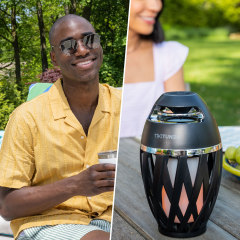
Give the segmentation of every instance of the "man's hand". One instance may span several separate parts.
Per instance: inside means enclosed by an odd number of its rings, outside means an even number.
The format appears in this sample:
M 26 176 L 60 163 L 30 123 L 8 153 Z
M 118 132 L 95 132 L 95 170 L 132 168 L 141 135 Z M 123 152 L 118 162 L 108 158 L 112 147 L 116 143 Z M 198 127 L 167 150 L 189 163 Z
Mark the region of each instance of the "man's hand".
M 18 189 L 12 189 L 0 187 L 0 210 L 1 214 L 6 220 L 10 220 L 22 217 L 34 215 L 38 214 L 55 206 L 62 203 L 70 198 L 78 195 L 83 196 L 92 196 L 97 195 L 104 192 L 113 191 L 114 187 L 115 168 L 115 164 L 96 164 L 83 171 L 77 175 L 60 180 L 53 183 L 41 186 L 33 186 L 25 187 Z
M 83 171 L 79 174 L 75 176 L 74 177 L 76 188 L 76 195 L 88 196 L 92 196 L 100 194 L 104 192 L 114 191 L 115 170 L 115 164 L 96 164 Z

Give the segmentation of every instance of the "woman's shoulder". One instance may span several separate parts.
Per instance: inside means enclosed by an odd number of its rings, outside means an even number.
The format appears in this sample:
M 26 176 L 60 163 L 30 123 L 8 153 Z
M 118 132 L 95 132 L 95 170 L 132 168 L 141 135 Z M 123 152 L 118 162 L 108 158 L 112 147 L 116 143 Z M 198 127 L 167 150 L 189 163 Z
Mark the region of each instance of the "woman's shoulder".
M 155 42 L 154 47 L 162 50 L 163 51 L 167 51 L 171 50 L 169 51 L 182 50 L 186 50 L 184 51 L 188 50 L 188 47 L 184 45 L 183 44 L 176 41 L 162 41 L 164 42 L 156 43 Z
M 161 61 L 162 65 L 163 72 L 161 72 L 161 76 L 163 77 L 164 81 L 168 79 L 176 73 L 183 65 L 187 58 L 189 49 L 184 45 L 176 41 L 165 41 L 154 45 L 154 50 L 155 62 L 159 63 Z
M 183 64 L 187 57 L 189 52 L 189 48 L 186 46 L 176 41 L 163 41 L 163 42 L 155 44 L 154 43 L 154 48 L 153 48 L 157 59 L 161 58 L 165 58 L 169 60 L 169 61 L 167 64 L 176 64 L 176 60 L 178 60 Z

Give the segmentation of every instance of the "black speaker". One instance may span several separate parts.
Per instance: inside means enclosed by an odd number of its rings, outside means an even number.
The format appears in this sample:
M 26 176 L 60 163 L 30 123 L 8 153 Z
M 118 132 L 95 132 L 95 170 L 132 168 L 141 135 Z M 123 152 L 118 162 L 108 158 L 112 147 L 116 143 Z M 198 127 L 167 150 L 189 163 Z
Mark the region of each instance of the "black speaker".
M 219 131 L 215 120 L 204 102 L 199 95 L 193 92 L 170 92 L 162 95 L 155 103 L 146 121 L 142 135 L 141 143 L 140 156 L 141 171 L 147 199 L 151 210 L 158 224 L 159 231 L 163 234 L 171 237 L 184 238 L 198 236 L 206 231 L 207 222 L 215 204 L 219 189 L 221 177 L 222 165 L 222 146 Z

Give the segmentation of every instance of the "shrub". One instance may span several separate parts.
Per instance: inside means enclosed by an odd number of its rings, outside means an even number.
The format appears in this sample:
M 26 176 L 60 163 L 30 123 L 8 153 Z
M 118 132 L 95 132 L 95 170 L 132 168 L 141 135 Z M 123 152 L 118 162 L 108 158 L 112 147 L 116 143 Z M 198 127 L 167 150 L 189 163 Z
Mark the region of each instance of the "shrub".
M 17 86 L 17 84 L 12 84 L 9 80 L 3 79 L 0 83 L 0 129 L 3 130 L 8 122 L 9 116 L 15 108 L 24 102 L 25 102 L 28 90 L 28 87 L 24 86 Z

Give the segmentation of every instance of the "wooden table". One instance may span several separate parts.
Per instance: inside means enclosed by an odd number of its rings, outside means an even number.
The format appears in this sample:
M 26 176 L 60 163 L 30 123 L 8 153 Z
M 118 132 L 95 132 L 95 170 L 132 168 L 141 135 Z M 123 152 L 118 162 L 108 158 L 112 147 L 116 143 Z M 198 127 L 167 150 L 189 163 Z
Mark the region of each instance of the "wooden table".
M 146 199 L 141 175 L 140 166 L 139 153 L 140 143 L 138 139 L 132 138 L 126 138 L 120 140 L 119 156 L 117 174 L 117 183 L 115 193 L 115 200 L 112 235 L 112 240 L 118 240 L 122 239 L 126 240 L 131 239 L 135 240 L 154 239 L 169 240 L 174 238 L 167 237 L 159 233 L 158 230 L 157 224 L 151 212 Z M 240 181 L 232 175 L 223 169 L 221 184 L 218 197 L 213 211 L 207 226 L 207 231 L 203 234 L 197 237 L 187 239 L 212 240 L 240 240 Z

